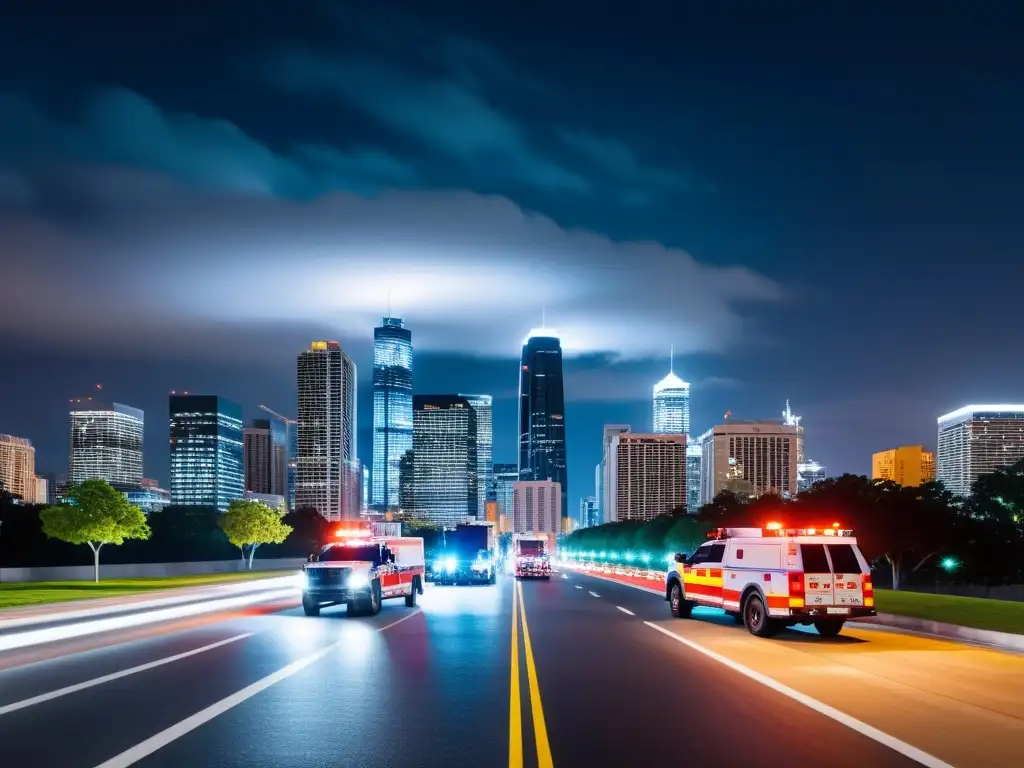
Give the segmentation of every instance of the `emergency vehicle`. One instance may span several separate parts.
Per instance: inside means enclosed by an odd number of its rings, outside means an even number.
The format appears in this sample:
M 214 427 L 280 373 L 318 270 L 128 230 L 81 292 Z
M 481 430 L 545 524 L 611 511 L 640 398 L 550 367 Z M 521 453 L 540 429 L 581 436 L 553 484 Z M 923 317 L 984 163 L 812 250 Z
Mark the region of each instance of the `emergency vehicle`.
M 756 636 L 768 638 L 787 626 L 813 624 L 821 636 L 830 637 L 838 635 L 847 619 L 875 615 L 873 588 L 869 566 L 859 549 L 852 530 L 842 529 L 837 522 L 827 527 L 785 528 L 779 523 L 769 523 L 763 528 L 719 528 L 689 556 L 678 554 L 667 575 L 665 593 L 672 616 L 687 619 L 696 605 L 720 607 Z
M 382 599 L 404 597 L 406 607 L 415 607 L 417 595 L 423 594 L 424 570 L 424 540 L 416 537 L 374 537 L 369 529 L 342 530 L 336 531 L 336 540 L 325 545 L 318 555 L 313 555 L 303 569 L 302 605 L 306 616 L 318 616 L 322 607 L 345 604 L 348 615 L 379 614 Z

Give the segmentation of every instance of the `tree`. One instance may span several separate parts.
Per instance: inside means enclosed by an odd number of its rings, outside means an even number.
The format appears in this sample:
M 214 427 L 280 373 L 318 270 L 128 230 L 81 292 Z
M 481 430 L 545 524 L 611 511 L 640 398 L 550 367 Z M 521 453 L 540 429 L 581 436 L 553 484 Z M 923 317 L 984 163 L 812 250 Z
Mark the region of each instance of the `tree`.
M 292 527 L 283 522 L 283 511 L 277 511 L 260 501 L 248 499 L 240 499 L 230 503 L 227 511 L 222 514 L 218 522 L 230 542 L 241 550 L 243 560 L 246 560 L 246 547 L 248 547 L 248 568 L 252 569 L 252 562 L 255 551 L 262 544 L 281 544 L 292 531 Z
M 111 487 L 105 480 L 93 479 L 69 488 L 67 503 L 48 507 L 41 511 L 42 528 L 47 537 L 58 539 L 73 544 L 87 544 L 93 552 L 95 582 L 99 583 L 99 561 L 101 548 L 106 544 L 121 545 L 127 539 L 149 539 L 151 532 L 141 507 L 130 504 L 124 494 Z

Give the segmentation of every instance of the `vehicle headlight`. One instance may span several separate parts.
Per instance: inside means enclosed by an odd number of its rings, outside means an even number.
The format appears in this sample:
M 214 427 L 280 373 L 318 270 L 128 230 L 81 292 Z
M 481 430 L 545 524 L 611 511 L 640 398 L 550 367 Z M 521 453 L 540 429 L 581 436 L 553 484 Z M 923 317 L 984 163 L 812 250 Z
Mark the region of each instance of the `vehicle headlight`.
M 445 564 L 445 568 L 448 573 L 452 573 L 456 570 L 457 562 L 455 558 L 449 558 Z
M 352 589 L 360 589 L 369 586 L 369 581 L 368 576 L 364 573 L 352 573 L 347 577 L 346 584 L 347 588 Z

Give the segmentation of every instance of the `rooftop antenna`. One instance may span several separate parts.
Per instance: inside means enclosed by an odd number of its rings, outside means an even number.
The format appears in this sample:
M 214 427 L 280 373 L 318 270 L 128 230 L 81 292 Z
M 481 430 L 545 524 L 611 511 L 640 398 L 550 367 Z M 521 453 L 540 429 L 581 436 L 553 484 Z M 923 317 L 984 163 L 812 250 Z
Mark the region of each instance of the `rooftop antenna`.
M 674 344 L 670 344 L 670 374 L 674 373 Z

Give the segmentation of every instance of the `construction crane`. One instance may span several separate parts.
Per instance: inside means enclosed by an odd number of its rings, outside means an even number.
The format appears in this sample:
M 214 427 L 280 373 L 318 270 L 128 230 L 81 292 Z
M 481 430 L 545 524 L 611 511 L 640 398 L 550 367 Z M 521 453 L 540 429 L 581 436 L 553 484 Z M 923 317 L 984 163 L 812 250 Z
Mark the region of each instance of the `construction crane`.
M 261 404 L 258 407 L 281 421 L 287 425 L 294 425 L 298 423 L 295 419 L 290 419 L 276 412 L 265 405 Z
M 285 427 L 285 437 L 286 473 L 288 477 L 286 479 L 286 486 L 291 486 L 286 490 L 287 502 L 290 509 L 293 505 L 294 500 L 292 496 L 294 489 L 292 485 L 294 474 L 296 470 L 295 463 L 295 458 L 292 454 L 291 428 L 297 424 L 297 420 L 287 418 L 261 403 L 258 407 L 283 423 Z

